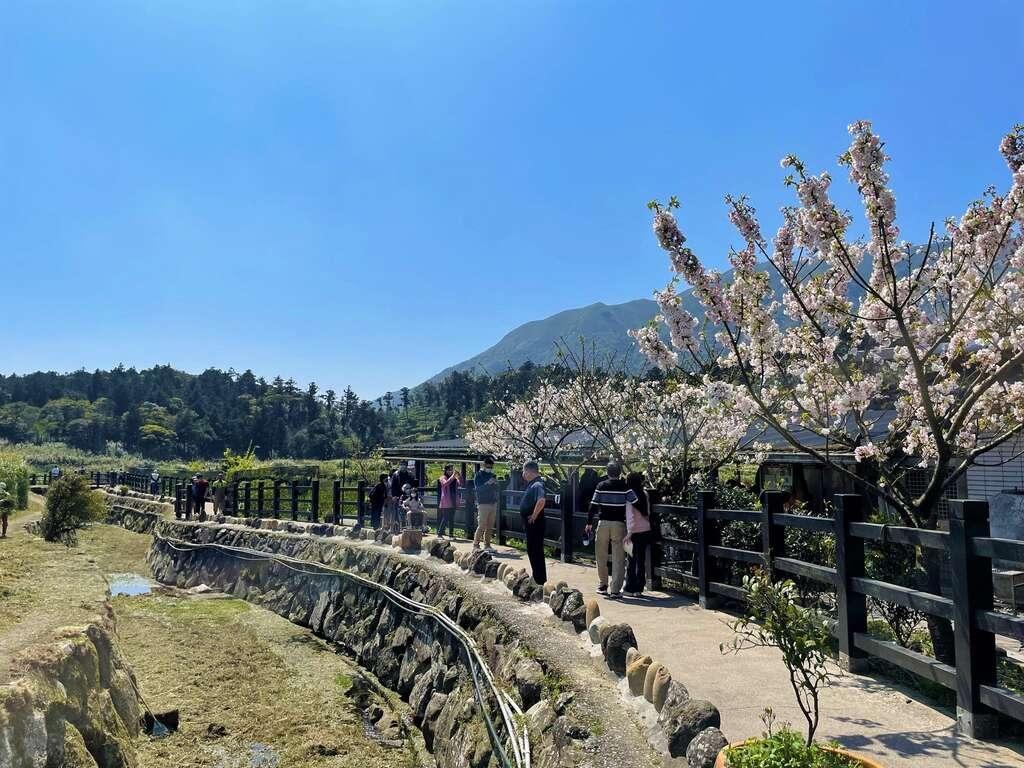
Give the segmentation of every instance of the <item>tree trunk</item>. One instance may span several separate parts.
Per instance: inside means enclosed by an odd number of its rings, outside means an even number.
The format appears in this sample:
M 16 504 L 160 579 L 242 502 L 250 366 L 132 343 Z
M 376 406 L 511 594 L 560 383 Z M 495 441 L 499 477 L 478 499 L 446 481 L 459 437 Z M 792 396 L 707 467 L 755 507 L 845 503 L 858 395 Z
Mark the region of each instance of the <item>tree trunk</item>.
M 936 659 L 942 663 L 955 666 L 955 644 L 952 624 L 948 619 L 934 616 L 927 616 L 927 625 L 933 646 Z M 927 591 L 937 594 L 941 594 L 941 582 L 942 560 L 939 552 L 934 550 L 923 550 L 923 558 L 927 582 Z

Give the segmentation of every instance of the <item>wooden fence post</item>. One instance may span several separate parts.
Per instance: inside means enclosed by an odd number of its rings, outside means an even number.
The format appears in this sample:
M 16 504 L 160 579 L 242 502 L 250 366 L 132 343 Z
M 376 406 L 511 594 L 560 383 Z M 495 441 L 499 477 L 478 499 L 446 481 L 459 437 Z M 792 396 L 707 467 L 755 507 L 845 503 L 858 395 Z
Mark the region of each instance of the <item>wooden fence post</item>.
M 498 489 L 495 525 L 498 544 L 504 546 L 506 543 L 506 538 L 504 534 L 504 527 L 503 523 L 505 504 L 505 492 L 507 487 L 507 483 L 498 483 Z
M 262 517 L 265 513 L 265 484 L 263 480 L 259 480 L 257 483 L 257 494 L 256 517 Z
M 710 593 L 709 586 L 714 579 L 713 559 L 708 550 L 709 546 L 716 546 L 720 544 L 720 526 L 713 520 L 708 517 L 708 512 L 714 507 L 715 499 L 715 492 L 702 490 L 697 492 L 697 516 L 698 562 L 698 598 L 699 604 L 702 608 L 713 609 L 718 605 L 718 599 Z
M 572 563 L 574 558 L 575 522 L 576 496 L 578 488 L 578 471 L 574 471 L 570 476 L 568 482 L 563 486 L 561 498 L 561 532 L 560 536 L 561 556 L 561 562 Z
M 311 493 L 310 518 L 313 523 L 318 522 L 319 512 L 320 488 L 320 482 L 318 478 L 311 479 Z
M 836 494 L 834 522 L 836 542 L 836 563 L 837 581 L 836 585 L 838 620 L 839 665 L 851 673 L 864 673 L 867 668 L 867 654 L 855 646 L 855 634 L 867 632 L 867 597 L 853 590 L 852 579 L 865 577 L 865 552 L 864 539 L 850 534 L 850 523 L 864 522 L 864 498 L 858 494 Z
M 185 486 L 185 514 L 184 516 L 185 520 L 189 520 L 193 511 L 194 501 L 194 490 L 191 483 Z
M 366 491 L 366 486 L 367 484 L 365 480 L 359 480 L 357 483 L 357 521 L 360 526 L 364 525 L 365 519 Z
M 245 480 L 245 490 L 244 494 L 245 512 L 247 517 L 252 517 L 252 499 L 251 495 L 252 485 L 252 480 Z
M 175 487 L 174 514 L 176 519 L 181 519 L 184 513 L 183 504 L 183 487 L 178 483 Z
M 971 538 L 990 536 L 989 510 L 987 501 L 949 500 L 950 561 L 956 665 L 957 731 L 968 738 L 994 738 L 998 733 L 998 715 L 980 703 L 980 685 L 996 685 L 997 660 L 994 634 L 978 629 L 975 619 L 976 611 L 993 609 L 992 563 L 990 558 L 976 556 L 971 551 Z
M 272 517 L 276 519 L 280 517 L 280 480 L 276 479 L 272 481 L 273 486 L 272 491 Z
M 784 556 L 785 544 L 785 528 L 774 524 L 775 515 L 783 513 L 783 502 L 788 494 L 780 491 L 764 491 L 761 496 L 762 506 L 762 531 L 763 555 L 766 573 L 774 581 L 774 558 Z
M 299 484 L 297 480 L 292 480 L 290 486 L 291 496 L 290 511 L 292 520 L 298 520 L 299 493 Z
M 336 525 L 341 524 L 343 520 L 341 500 L 342 488 L 340 479 L 335 479 L 332 484 L 332 522 Z

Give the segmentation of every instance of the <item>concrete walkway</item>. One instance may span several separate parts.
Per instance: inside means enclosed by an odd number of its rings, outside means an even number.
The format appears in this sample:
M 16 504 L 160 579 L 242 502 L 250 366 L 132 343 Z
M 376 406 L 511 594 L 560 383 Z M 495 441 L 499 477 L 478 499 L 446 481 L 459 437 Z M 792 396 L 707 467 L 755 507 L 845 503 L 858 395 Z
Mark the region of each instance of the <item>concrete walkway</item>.
M 746 651 L 738 655 L 723 656 L 718 647 L 732 637 L 729 614 L 701 609 L 692 599 L 661 592 L 650 592 L 642 599 L 607 600 L 597 595 L 596 567 L 579 564 L 568 565 L 548 559 L 548 578 L 553 584 L 563 580 L 589 597 L 598 597 L 603 615 L 613 621 L 631 624 L 641 650 L 667 666 L 695 697 L 710 700 L 721 711 L 723 731 L 732 742 L 760 734 L 763 728 L 760 717 L 765 707 L 772 706 L 779 722 L 790 721 L 797 730 L 805 729 L 781 657 L 775 650 L 761 649 Z M 956 736 L 951 712 L 934 709 L 911 690 L 899 688 L 887 680 L 842 673 L 836 668 L 835 684 L 822 694 L 822 717 L 817 737 L 832 739 L 891 768 L 952 768 L 959 765 L 974 768 L 1024 768 L 1024 743 L 979 742 Z M 499 558 L 528 568 L 525 554 L 513 548 L 497 547 Z M 470 542 L 456 541 L 458 549 L 471 549 Z

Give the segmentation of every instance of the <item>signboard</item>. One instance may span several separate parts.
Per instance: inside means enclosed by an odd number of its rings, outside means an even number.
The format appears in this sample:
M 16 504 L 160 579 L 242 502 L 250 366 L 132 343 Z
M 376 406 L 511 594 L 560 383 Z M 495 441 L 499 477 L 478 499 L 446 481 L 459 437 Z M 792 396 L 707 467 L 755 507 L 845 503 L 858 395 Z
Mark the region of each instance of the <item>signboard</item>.
M 791 491 L 793 484 L 793 471 L 792 464 L 766 464 L 761 466 L 761 488 L 765 491 Z

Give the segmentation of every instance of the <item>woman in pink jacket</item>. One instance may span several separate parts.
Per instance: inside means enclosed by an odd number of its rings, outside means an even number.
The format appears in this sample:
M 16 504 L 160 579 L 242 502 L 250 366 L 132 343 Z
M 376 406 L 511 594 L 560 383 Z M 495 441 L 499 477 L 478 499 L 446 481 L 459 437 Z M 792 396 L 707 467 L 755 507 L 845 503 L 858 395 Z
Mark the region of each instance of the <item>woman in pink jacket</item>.
M 649 498 L 644 487 L 644 478 L 641 473 L 633 472 L 626 477 L 627 486 L 635 492 L 637 499 L 635 503 L 626 503 L 626 535 L 623 540 L 628 550 L 631 543 L 632 551 L 627 558 L 626 579 L 624 593 L 631 597 L 640 597 L 645 589 L 647 555 L 653 536 L 650 521 L 650 509 Z

